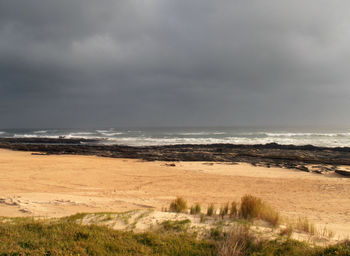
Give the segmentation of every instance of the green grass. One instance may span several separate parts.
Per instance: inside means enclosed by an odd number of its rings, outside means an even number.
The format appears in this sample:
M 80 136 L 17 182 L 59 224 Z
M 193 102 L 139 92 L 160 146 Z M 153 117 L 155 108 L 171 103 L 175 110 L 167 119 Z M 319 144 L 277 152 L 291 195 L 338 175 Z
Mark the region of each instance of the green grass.
M 161 227 L 162 226 L 164 230 L 168 231 L 179 232 L 185 232 L 187 231 L 189 227 L 191 222 L 189 219 L 184 219 L 186 220 L 180 220 L 182 221 L 176 220 L 175 221 L 169 220 L 165 221 L 161 223 Z
M 271 241 L 262 241 L 255 243 L 248 244 L 244 250 L 242 255 L 263 256 L 271 255 L 275 256 L 333 256 L 337 255 L 342 256 L 350 256 L 350 244 L 340 244 L 332 246 L 326 248 L 316 247 L 312 247 L 308 244 L 304 242 L 300 242 L 293 240 L 280 241 L 278 240 Z
M 0 224 L 0 255 L 214 255 L 215 251 L 215 247 L 212 242 L 199 240 L 185 232 L 180 234 L 168 232 L 163 234 L 155 232 L 149 232 L 137 234 L 130 232 L 113 230 L 106 227 L 97 226 L 93 225 L 89 226 L 80 225 L 72 221 L 62 219 L 57 221 L 48 222 L 26 219 L 24 220 L 16 221 Z
M 268 240 L 260 238 L 249 230 L 248 226 L 236 223 L 230 231 L 224 231 L 221 226 L 210 230 L 210 237 L 199 239 L 187 231 L 186 226 L 190 224 L 190 220 L 162 222 L 160 231 L 151 231 L 139 234 L 128 231 L 118 231 L 102 226 L 91 225 L 87 226 L 76 223 L 86 214 L 80 214 L 66 218 L 51 220 L 35 220 L 31 218 L 21 218 L 3 219 L 0 225 L 0 255 L 129 255 L 213 255 L 226 256 L 230 255 L 253 256 L 268 256 L 281 255 L 297 256 L 301 255 L 310 256 L 329 256 L 333 255 L 344 256 L 350 256 L 350 241 L 326 247 L 320 247 L 282 237 L 272 240 Z
M 217 244 L 217 255 L 222 256 L 295 256 L 331 256 L 335 255 L 344 256 L 350 256 L 350 241 L 346 241 L 338 244 L 326 247 L 322 247 L 311 245 L 305 242 L 300 242 L 295 240 L 279 238 L 272 240 L 262 239 L 251 233 L 247 227 L 242 225 L 235 225 L 230 232 L 223 236 L 221 241 Z

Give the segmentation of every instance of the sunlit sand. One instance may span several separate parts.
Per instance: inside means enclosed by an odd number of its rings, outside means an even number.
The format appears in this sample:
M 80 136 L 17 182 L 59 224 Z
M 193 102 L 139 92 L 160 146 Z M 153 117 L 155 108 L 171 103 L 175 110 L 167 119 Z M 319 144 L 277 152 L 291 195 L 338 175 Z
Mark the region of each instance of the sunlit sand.
M 168 162 L 149 162 L 131 159 L 106 158 L 91 156 L 53 155 L 33 155 L 29 152 L 0 150 L 0 216 L 40 216 L 55 217 L 69 215 L 79 212 L 123 211 L 142 208 L 155 208 L 159 210 L 163 207 L 167 207 L 170 201 L 177 196 L 185 197 L 190 203 L 200 202 L 204 208 L 210 203 L 214 203 L 218 206 L 229 201 L 238 200 L 245 194 L 251 194 L 261 198 L 276 208 L 284 216 L 292 218 L 306 217 L 315 223 L 333 230 L 337 234 L 344 236 L 350 235 L 350 179 L 338 176 L 330 177 L 298 171 L 276 168 L 257 167 L 247 164 L 209 163 L 203 162 L 176 162 L 174 166 L 170 166 Z

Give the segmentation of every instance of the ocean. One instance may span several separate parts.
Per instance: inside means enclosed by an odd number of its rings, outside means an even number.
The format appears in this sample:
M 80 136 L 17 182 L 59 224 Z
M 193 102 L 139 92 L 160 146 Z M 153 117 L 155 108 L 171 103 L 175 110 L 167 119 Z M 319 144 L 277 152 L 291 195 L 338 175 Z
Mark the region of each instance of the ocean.
M 258 128 L 210 127 L 182 128 L 171 128 L 116 128 L 94 129 L 4 129 L 0 130 L 0 137 L 21 138 L 57 138 L 61 137 L 70 138 L 76 138 L 99 139 L 101 144 L 114 144 L 134 146 L 164 145 L 187 144 L 209 144 L 220 143 L 243 144 L 257 144 L 276 143 L 286 145 L 290 144 L 297 145 L 309 145 L 331 147 L 350 147 L 350 128 L 348 131 L 324 130 L 313 131 L 305 129 L 301 131 L 294 131 L 286 129 Z

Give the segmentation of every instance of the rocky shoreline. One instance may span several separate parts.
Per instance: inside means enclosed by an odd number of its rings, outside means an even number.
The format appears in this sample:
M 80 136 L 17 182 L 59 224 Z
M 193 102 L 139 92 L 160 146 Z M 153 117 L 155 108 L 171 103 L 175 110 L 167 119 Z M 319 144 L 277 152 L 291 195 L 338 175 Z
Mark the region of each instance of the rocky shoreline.
M 323 174 L 331 172 L 335 172 L 345 177 L 350 176 L 350 172 L 339 169 L 339 165 L 350 165 L 350 148 L 337 148 L 317 147 L 310 145 L 301 146 L 289 145 L 281 145 L 273 143 L 262 145 L 244 145 L 222 144 L 194 145 L 147 146 L 145 147 L 136 147 L 116 145 L 102 145 L 99 140 L 81 139 L 66 139 L 62 138 L 58 139 L 44 138 L 0 138 L 0 148 L 15 150 L 37 152 L 33 154 L 62 154 L 85 155 L 94 155 L 104 157 L 141 159 L 148 161 L 194 161 L 233 162 L 246 162 L 256 166 L 275 167 L 279 167 Z

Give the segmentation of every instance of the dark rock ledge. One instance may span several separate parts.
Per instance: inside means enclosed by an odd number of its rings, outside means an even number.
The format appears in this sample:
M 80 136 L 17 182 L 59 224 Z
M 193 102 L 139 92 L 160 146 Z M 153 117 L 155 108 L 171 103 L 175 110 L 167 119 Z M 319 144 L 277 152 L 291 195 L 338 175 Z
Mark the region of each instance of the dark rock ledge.
M 342 148 L 337 148 L 317 147 L 310 145 L 301 146 L 289 145 L 281 145 L 273 143 L 262 145 L 244 145 L 222 144 L 194 145 L 147 146 L 145 147 L 136 147 L 116 145 L 102 145 L 99 140 L 76 139 L 25 138 L 0 138 L 0 148 L 25 151 L 30 151 L 42 154 L 64 154 L 87 155 L 95 155 L 105 157 L 142 159 L 143 160 L 152 161 L 156 160 L 163 161 L 202 161 L 225 162 L 246 162 L 258 166 L 275 167 L 279 167 L 291 169 L 298 169 L 302 171 L 311 171 L 317 173 L 324 173 L 336 171 L 339 165 L 350 165 L 350 148 L 346 147 Z M 308 168 L 311 165 L 316 168 Z

